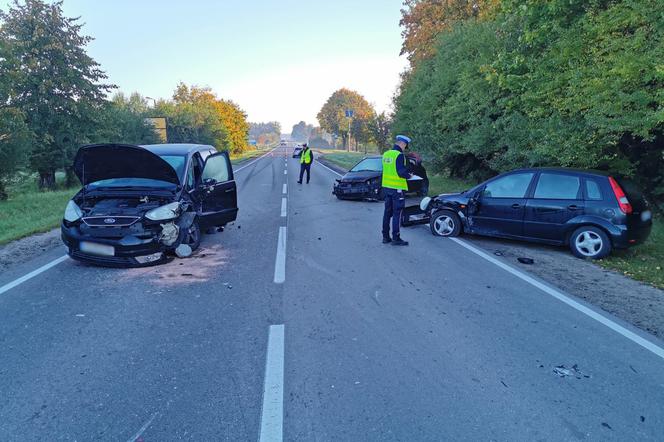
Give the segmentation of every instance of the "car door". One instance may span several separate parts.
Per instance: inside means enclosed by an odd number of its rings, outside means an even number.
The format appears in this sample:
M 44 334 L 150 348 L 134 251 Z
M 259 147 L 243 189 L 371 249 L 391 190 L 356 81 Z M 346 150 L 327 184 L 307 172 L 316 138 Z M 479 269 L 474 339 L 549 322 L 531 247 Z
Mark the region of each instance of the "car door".
M 222 226 L 236 219 L 238 210 L 237 205 L 237 190 L 229 157 L 227 152 L 220 152 L 211 155 L 206 159 L 202 174 L 202 212 L 201 217 L 205 226 Z
M 518 172 L 501 176 L 488 182 L 480 192 L 478 203 L 473 215 L 469 217 L 469 224 L 473 232 L 493 236 L 523 236 L 523 221 L 527 195 L 535 172 Z
M 565 240 L 568 221 L 584 213 L 584 204 L 581 177 L 575 174 L 560 172 L 547 171 L 539 173 L 532 197 L 527 200 L 524 221 L 524 235 L 531 238 L 549 241 L 561 242 Z

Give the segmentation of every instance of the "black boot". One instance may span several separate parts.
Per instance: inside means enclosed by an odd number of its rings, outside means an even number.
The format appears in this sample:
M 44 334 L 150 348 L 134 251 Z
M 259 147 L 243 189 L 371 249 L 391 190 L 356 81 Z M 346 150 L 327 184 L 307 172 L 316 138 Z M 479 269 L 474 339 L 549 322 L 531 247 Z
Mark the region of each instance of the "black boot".
M 392 242 L 392 239 L 388 236 L 384 236 L 382 242 L 383 244 L 387 244 Z
M 399 237 L 395 237 L 392 242 L 392 245 L 395 246 L 408 246 L 409 244 L 408 242 L 403 240 Z

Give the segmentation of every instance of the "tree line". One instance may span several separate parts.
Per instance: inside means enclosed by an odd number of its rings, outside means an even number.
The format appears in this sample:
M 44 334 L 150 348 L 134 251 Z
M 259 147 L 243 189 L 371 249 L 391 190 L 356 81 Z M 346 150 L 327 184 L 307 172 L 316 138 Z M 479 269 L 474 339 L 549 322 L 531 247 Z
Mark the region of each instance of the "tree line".
M 317 116 L 321 129 L 334 136 L 340 138 L 342 146 L 350 150 L 354 140 L 356 151 L 359 144 L 375 143 L 382 152 L 390 146 L 390 135 L 391 121 L 390 116 L 383 112 L 378 114 L 373 106 L 360 93 L 346 88 L 342 88 L 334 92 L 323 105 Z
M 146 117 L 167 117 L 168 141 L 211 144 L 220 149 L 238 153 L 247 149 L 248 125 L 245 114 L 237 104 L 217 97 L 210 89 L 178 84 L 171 99 L 156 101 L 151 108 L 146 98 L 136 93 L 129 96 L 119 93 L 107 98 L 117 87 L 107 81 L 107 76 L 98 63 L 87 54 L 86 47 L 93 38 L 82 35 L 80 19 L 63 16 L 62 1 L 24 0 L 15 2 L 5 11 L 0 9 L 0 199 L 6 199 L 5 182 L 21 168 L 37 173 L 40 189 L 55 188 L 55 171 L 66 170 L 67 185 L 76 184 L 71 168 L 72 160 L 79 146 L 90 143 L 107 142 L 146 144 L 159 142 L 159 138 Z
M 403 53 L 411 60 L 394 101 L 394 130 L 413 135 L 413 148 L 428 155 L 438 171 L 446 171 L 457 177 L 471 177 L 478 180 L 521 166 L 560 166 L 602 170 L 633 177 L 651 200 L 661 204 L 664 200 L 664 11 L 664 2 L 656 0 L 521 0 L 486 1 L 437 0 L 407 0 L 402 11 Z

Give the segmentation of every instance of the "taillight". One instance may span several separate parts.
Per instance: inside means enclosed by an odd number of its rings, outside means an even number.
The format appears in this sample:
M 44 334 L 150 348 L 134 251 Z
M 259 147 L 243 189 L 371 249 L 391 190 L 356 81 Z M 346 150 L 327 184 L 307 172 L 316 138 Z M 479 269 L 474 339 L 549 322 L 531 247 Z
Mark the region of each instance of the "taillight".
M 631 205 L 628 199 L 623 190 L 617 182 L 613 177 L 608 177 L 609 181 L 617 201 L 622 212 L 626 214 L 631 214 L 633 210 Z

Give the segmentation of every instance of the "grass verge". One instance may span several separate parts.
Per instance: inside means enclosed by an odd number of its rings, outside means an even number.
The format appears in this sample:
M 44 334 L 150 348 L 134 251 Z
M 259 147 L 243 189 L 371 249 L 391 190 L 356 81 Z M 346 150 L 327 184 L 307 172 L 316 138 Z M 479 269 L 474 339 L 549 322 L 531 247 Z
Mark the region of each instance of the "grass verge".
M 338 150 L 320 150 L 316 152 L 324 158 L 324 159 L 341 167 L 347 170 L 351 168 L 367 155 L 362 152 L 350 152 Z
M 264 154 L 269 150 L 266 149 L 255 149 L 257 150 L 252 150 L 244 152 L 240 154 L 231 154 L 230 157 L 233 162 L 237 162 L 255 158 Z
M 0 245 L 34 234 L 48 231 L 59 226 L 67 203 L 76 192 L 77 188 L 65 189 L 62 185 L 63 176 L 58 173 L 58 189 L 54 191 L 40 191 L 36 184 L 36 176 L 25 176 L 19 181 L 8 186 L 9 199 L 5 201 L 0 201 Z

